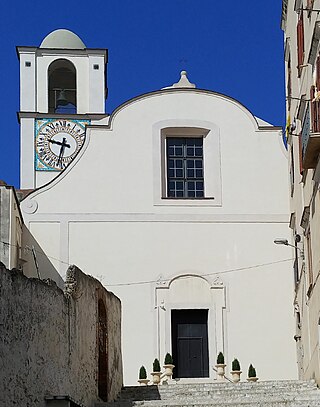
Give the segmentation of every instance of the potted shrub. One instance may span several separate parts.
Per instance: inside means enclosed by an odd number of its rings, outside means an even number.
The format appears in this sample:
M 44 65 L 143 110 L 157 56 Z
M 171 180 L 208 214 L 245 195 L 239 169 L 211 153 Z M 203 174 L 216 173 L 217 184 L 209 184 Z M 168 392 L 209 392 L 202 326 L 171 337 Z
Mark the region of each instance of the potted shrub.
M 238 383 L 240 380 L 240 376 L 242 372 L 241 369 L 239 361 L 235 358 L 232 363 L 232 371 L 230 372 L 232 376 L 232 379 L 234 383 Z
M 160 382 L 161 370 L 159 360 L 156 358 L 153 363 L 153 372 L 151 372 L 151 374 L 153 377 L 153 384 L 159 384 Z
M 147 379 L 147 374 L 146 370 L 144 366 L 141 366 L 140 370 L 139 371 L 139 378 L 138 383 L 139 381 L 140 385 L 145 385 L 146 387 L 147 383 L 148 385 L 149 379 Z
M 259 379 L 256 376 L 256 370 L 251 363 L 248 370 L 248 376 L 247 381 L 251 382 L 255 382 Z
M 165 374 L 170 377 L 171 377 L 173 373 L 172 371 L 175 366 L 173 364 L 173 360 L 171 354 L 167 353 L 165 356 L 164 363 Z
M 224 381 L 225 369 L 226 366 L 224 356 L 222 352 L 219 352 L 218 356 L 217 357 L 217 362 L 215 366 L 217 371 L 217 380 L 220 381 Z

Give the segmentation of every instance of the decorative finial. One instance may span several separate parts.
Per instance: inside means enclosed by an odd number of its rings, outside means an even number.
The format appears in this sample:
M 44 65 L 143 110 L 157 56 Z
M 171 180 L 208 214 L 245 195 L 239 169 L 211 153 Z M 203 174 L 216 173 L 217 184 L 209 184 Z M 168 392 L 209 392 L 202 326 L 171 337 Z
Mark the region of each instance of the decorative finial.
M 196 88 L 196 85 L 190 82 L 187 77 L 187 73 L 184 69 L 180 74 L 180 80 L 176 83 L 175 83 L 171 86 L 169 86 L 161 89 L 179 88 Z
M 195 88 L 196 86 L 195 84 L 191 83 L 190 82 L 187 77 L 187 73 L 184 69 L 180 74 L 181 76 L 179 82 L 173 84 L 172 87 L 175 88 Z

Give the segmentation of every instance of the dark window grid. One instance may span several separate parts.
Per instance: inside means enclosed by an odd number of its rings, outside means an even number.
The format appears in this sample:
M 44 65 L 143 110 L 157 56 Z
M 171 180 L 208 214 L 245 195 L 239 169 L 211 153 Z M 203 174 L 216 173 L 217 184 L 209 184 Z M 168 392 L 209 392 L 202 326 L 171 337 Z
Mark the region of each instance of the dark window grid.
M 176 198 L 199 198 L 204 197 L 203 159 L 203 143 L 202 138 L 193 139 L 179 138 L 167 138 L 167 157 L 168 161 L 167 165 L 168 187 L 168 196 Z
M 170 158 L 168 161 L 168 178 L 178 178 L 187 180 L 188 179 L 203 179 L 203 164 L 202 160 L 198 159 L 190 159 L 188 158 L 184 160 L 180 158 L 176 159 Z
M 169 197 L 182 198 L 186 197 L 191 198 L 202 198 L 204 195 L 204 188 L 203 181 L 189 181 L 185 182 L 182 180 L 170 180 L 169 183 Z M 187 196 L 186 194 L 187 191 Z

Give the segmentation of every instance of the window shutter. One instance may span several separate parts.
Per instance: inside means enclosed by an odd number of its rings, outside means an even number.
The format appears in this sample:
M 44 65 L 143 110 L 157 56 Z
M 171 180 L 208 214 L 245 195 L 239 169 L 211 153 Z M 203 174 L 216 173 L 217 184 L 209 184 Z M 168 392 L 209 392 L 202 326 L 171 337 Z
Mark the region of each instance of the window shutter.
M 318 56 L 316 62 L 316 83 L 317 91 L 320 91 L 320 56 Z
M 299 140 L 299 162 L 300 174 L 304 173 L 303 172 L 303 162 L 302 145 L 302 133 L 300 133 L 298 138 Z
M 315 114 L 315 120 L 316 124 L 314 130 L 314 132 L 319 132 L 320 130 L 320 103 L 318 100 L 313 102 L 315 107 L 314 106 Z M 320 90 L 320 56 L 318 56 L 316 63 L 316 89 L 318 93 Z
M 287 96 L 288 110 L 290 110 L 292 98 L 292 82 L 291 75 L 292 77 L 291 68 L 291 57 L 289 57 L 289 59 L 287 69 Z
M 301 11 L 297 26 L 297 44 L 298 64 L 298 77 L 302 76 L 301 75 L 301 66 L 303 65 L 304 59 L 304 36 L 303 17 L 303 12 Z
M 311 126 L 312 132 L 316 132 L 317 126 L 317 120 L 316 103 L 317 102 L 313 101 L 315 92 L 315 86 L 311 86 L 310 91 L 310 100 L 311 116 Z

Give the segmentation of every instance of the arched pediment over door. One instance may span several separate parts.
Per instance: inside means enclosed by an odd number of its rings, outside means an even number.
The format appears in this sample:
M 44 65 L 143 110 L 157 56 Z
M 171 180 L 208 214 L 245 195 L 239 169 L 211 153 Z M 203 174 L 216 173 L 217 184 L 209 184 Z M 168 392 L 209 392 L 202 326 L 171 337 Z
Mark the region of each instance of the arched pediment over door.
M 213 377 L 213 372 L 209 367 L 215 364 L 215 359 L 218 351 L 224 351 L 226 347 L 224 342 L 226 325 L 225 308 L 225 286 L 222 280 L 216 276 L 211 280 L 194 273 L 188 273 L 175 276 L 171 279 L 164 282 L 159 281 L 156 288 L 157 329 L 158 351 L 160 359 L 168 352 L 172 353 L 177 367 L 175 374 L 178 378 L 203 377 Z M 193 362 L 188 365 L 188 359 Z

